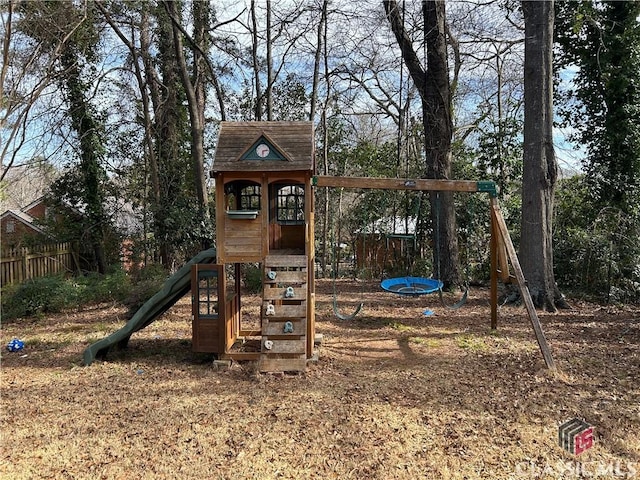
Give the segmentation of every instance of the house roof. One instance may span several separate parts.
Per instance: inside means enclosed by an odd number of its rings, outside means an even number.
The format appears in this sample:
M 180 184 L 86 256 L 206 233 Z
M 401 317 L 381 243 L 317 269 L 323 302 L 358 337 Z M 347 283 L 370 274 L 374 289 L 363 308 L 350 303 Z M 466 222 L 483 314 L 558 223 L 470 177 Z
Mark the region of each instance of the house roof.
M 4 220 L 8 218 L 12 218 L 18 221 L 41 234 L 45 234 L 44 230 L 38 226 L 35 222 L 36 219 L 30 215 L 24 212 L 13 210 L 7 210 L 0 216 L 0 220 Z
M 27 205 L 21 208 L 21 211 L 25 212 L 31 209 L 44 201 L 46 197 L 44 195 L 39 197 Z
M 131 235 L 141 230 L 142 228 L 141 214 L 134 209 L 131 203 L 127 202 L 122 197 L 110 196 L 106 200 L 109 204 L 109 210 L 114 212 L 113 219 L 115 226 L 127 235 Z M 1 215 L 1 219 L 12 218 L 20 222 L 39 233 L 47 235 L 47 232 L 42 229 L 38 224 L 39 219 L 25 212 L 46 201 L 47 196 L 40 196 L 27 205 L 20 209 L 12 208 L 8 209 Z M 77 215 L 84 215 L 83 208 L 77 208 L 64 201 L 65 208 Z
M 315 170 L 314 157 L 314 134 L 312 122 L 292 122 L 267 121 L 263 122 L 222 122 L 215 156 L 211 173 L 239 171 L 245 172 L 264 171 L 311 171 Z

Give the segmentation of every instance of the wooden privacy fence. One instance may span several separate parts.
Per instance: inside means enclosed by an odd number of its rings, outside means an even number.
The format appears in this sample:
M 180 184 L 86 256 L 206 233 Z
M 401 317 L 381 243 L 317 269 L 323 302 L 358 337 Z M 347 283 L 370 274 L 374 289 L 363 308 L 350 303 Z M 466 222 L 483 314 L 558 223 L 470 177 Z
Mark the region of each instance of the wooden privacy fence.
M 1 256 L 1 284 L 6 285 L 12 283 L 21 283 L 26 280 L 66 272 L 72 272 L 74 269 L 74 264 L 71 243 L 59 243 L 3 250 Z

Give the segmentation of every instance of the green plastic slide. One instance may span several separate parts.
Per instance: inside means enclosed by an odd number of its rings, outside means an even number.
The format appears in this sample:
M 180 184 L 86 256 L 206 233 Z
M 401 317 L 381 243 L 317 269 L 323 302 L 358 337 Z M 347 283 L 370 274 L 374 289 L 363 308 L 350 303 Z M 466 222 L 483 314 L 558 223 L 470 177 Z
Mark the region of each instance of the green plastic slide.
M 83 358 L 84 365 L 90 365 L 96 358 L 105 359 L 108 352 L 116 344 L 121 348 L 125 348 L 132 334 L 148 326 L 191 290 L 191 266 L 195 264 L 213 264 L 216 260 L 216 249 L 209 249 L 199 253 L 182 267 L 165 282 L 161 290 L 148 300 L 122 328 L 101 340 L 91 345 L 84 351 Z

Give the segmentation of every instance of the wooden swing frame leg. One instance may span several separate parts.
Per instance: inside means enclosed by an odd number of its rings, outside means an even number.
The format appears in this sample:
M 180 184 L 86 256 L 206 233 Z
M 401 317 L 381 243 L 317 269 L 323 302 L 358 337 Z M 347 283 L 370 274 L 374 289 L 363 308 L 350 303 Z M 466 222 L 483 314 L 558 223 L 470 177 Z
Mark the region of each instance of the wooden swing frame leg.
M 498 263 L 500 263 L 500 274 L 509 278 L 507 257 L 511 264 L 532 326 L 541 352 L 548 368 L 555 371 L 556 366 L 549 347 L 529 291 L 526 282 L 520 263 L 496 198 L 492 197 L 490 201 L 491 217 L 491 299 L 491 328 L 497 328 L 497 291 Z M 506 249 L 506 254 L 499 255 Z

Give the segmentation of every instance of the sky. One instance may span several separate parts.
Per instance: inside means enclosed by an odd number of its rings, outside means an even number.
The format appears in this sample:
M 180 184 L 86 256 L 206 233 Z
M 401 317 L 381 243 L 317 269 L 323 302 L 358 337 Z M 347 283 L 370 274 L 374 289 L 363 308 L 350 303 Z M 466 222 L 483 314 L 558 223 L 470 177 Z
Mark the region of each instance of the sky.
M 50 134 L 42 136 L 42 132 L 51 131 L 52 121 L 55 117 L 50 108 L 59 109 L 59 100 L 56 107 L 54 95 L 44 92 L 42 105 L 32 111 L 33 121 L 27 132 L 26 141 L 18 156 L 18 164 L 37 155 L 56 157 L 63 160 L 72 154 L 72 145 L 66 143 L 62 137 Z M 460 39 L 473 41 L 478 29 L 486 28 L 489 33 L 502 36 L 507 39 L 511 35 L 508 22 L 499 16 L 486 15 L 486 10 L 471 9 L 461 17 L 469 24 L 469 32 L 458 26 Z M 554 134 L 554 140 L 558 162 L 561 168 L 570 171 L 578 171 L 585 152 L 568 141 L 567 136 L 572 132 L 557 128 Z M 219 10 L 220 20 L 231 18 L 250 4 L 246 2 L 228 2 Z M 369 35 L 362 24 L 358 35 L 347 35 L 346 40 L 353 36 L 353 43 L 364 48 Z M 390 30 L 385 25 L 379 25 L 377 29 L 371 30 L 372 35 L 391 38 Z M 119 59 L 116 49 L 110 53 L 110 59 L 105 61 L 104 68 L 112 68 Z M 228 26 L 225 31 L 232 32 L 239 37 L 243 36 L 241 23 L 236 23 Z M 108 93 L 100 103 L 106 105 L 110 100 L 114 106 L 119 103 L 115 93 Z M 377 19 L 375 8 L 379 7 L 379 2 L 364 2 L 371 8 L 370 19 Z M 7 147 L 7 130 L 3 128 L 0 132 L 0 142 Z M 563 73 L 563 80 L 570 83 L 573 72 L 569 70 Z M 471 75 L 484 76 L 485 80 L 493 74 L 488 72 L 467 73 Z M 345 45 L 333 45 L 335 53 L 339 54 Z M 455 2 L 460 7 L 467 7 L 474 2 Z M 355 102 L 367 100 L 360 91 L 360 97 L 354 97 Z M 342 29 L 348 31 L 351 26 L 347 21 Z M 476 106 L 469 102 L 465 107 L 471 110 Z M 247 13 L 240 20 L 247 23 Z M 295 60 L 299 62 L 304 56 L 298 55 Z M 333 59 L 333 67 L 337 66 L 338 59 Z M 274 2 L 274 4 L 285 4 L 293 2 Z M 477 49 L 487 48 L 478 43 Z M 333 41 L 343 38 L 337 35 Z M 374 53 L 382 53 L 381 48 Z M 396 57 L 392 62 L 398 62 Z M 49 100 L 55 102 L 49 105 Z M 289 56 L 288 61 L 294 58 Z M 515 58 L 519 53 L 515 52 Z M 388 53 L 393 54 L 391 49 Z

